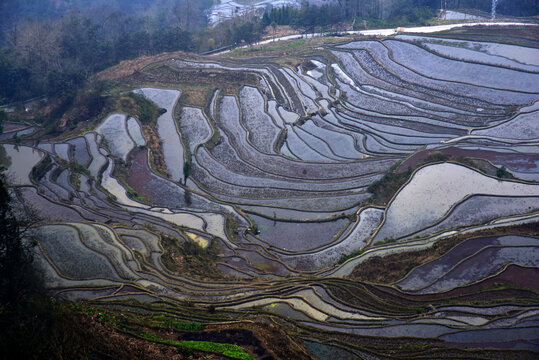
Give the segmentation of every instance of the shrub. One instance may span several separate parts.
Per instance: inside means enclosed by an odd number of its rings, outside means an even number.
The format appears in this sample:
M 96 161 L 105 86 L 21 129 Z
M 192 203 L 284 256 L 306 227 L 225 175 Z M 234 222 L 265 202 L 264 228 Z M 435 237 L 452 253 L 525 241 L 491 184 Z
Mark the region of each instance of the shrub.
M 501 167 L 497 169 L 496 174 L 497 177 L 500 178 L 506 178 L 510 177 L 511 174 L 509 173 L 504 165 L 501 166 Z
M 348 260 L 357 256 L 361 255 L 363 252 L 362 248 L 361 250 L 357 250 L 347 255 L 343 253 L 337 263 L 340 264 L 342 264 Z
M 149 124 L 162 114 L 167 111 L 158 107 L 154 103 L 144 96 L 139 94 L 133 93 L 129 93 L 128 97 L 134 101 L 135 108 L 130 112 L 137 115 L 140 122 L 144 124 Z
M 52 167 L 52 160 L 49 154 L 47 154 L 42 161 L 32 168 L 31 173 L 31 177 L 34 181 L 39 182 Z

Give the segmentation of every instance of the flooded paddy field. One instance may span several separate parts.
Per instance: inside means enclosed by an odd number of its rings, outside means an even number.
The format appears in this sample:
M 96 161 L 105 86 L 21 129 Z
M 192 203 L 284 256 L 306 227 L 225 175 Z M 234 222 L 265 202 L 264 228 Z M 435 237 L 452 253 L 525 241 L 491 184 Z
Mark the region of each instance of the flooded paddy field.
M 162 111 L 152 124 L 143 122 L 134 114 L 112 111 L 79 134 L 37 141 L 14 142 L 12 135 L 33 128 L 28 124 L 6 124 L 0 147 L 0 164 L 5 167 L 11 194 L 18 204 L 18 212 L 37 213 L 39 221 L 26 236 L 39 244 L 34 251 L 48 287 L 59 297 L 123 304 L 138 302 L 148 309 L 166 304 L 179 313 L 191 308 L 203 323 L 240 321 L 266 315 L 279 324 L 293 325 L 297 336 L 320 358 L 385 358 L 399 352 L 410 359 L 426 348 L 435 359 L 469 351 L 470 358 L 479 358 L 481 349 L 494 349 L 485 356 L 533 358 L 538 346 L 539 195 L 539 47 L 449 38 L 451 33 L 442 36 L 343 37 L 303 47 L 280 62 L 276 57 L 242 57 L 234 54 L 184 59 L 172 58 L 153 63 L 120 81 L 127 91 L 143 95 Z M 373 281 L 358 280 L 355 275 L 363 266 Z M 392 274 L 386 282 L 372 274 Z

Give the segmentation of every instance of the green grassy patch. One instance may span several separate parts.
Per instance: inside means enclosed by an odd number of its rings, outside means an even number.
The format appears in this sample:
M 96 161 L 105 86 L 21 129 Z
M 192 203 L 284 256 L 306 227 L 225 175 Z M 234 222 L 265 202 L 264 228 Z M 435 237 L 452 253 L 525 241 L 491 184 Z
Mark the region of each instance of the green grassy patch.
M 161 314 L 152 316 L 152 326 L 163 327 L 170 328 L 183 331 L 200 331 L 204 328 L 203 324 L 196 322 L 180 321 L 168 316 Z
M 250 360 L 254 360 L 250 355 L 242 350 L 239 346 L 231 344 L 226 344 L 209 342 L 205 341 L 182 341 L 179 345 L 194 349 L 208 351 L 221 353 L 226 356 L 232 357 L 238 359 Z
M 293 48 L 299 46 L 304 45 L 306 41 L 305 39 L 300 39 L 296 41 L 293 41 L 287 44 L 287 47 Z
M 181 341 L 165 339 L 151 333 L 141 331 L 136 334 L 145 339 L 169 345 L 177 346 L 181 349 L 193 349 L 198 350 L 219 353 L 236 359 L 251 360 L 255 360 L 239 346 L 232 344 L 227 344 L 204 341 Z
M 110 325 L 122 331 L 135 335 L 144 339 L 168 345 L 177 346 L 182 354 L 190 354 L 190 351 L 195 350 L 205 351 L 217 353 L 237 359 L 250 360 L 255 360 L 239 346 L 232 344 L 215 343 L 207 341 L 181 341 L 166 339 L 153 333 L 144 330 L 140 330 L 140 327 L 150 326 L 156 328 L 165 328 L 183 331 L 203 331 L 204 325 L 197 322 L 181 321 L 164 314 L 158 314 L 150 317 L 138 315 L 132 313 L 122 314 L 91 306 L 78 302 L 73 302 L 69 307 L 71 311 L 85 314 L 94 320 L 104 324 Z
M 237 220 L 231 216 L 226 216 L 225 229 L 226 233 L 229 237 L 231 239 L 234 241 L 237 240 L 239 232 L 239 224 Z
M 246 48 L 237 48 L 231 51 L 230 54 L 235 55 L 241 55 L 256 52 L 266 52 L 285 51 L 291 48 L 297 48 L 302 46 L 306 44 L 306 39 L 297 39 L 299 40 L 289 42 L 287 43 L 282 41 L 278 42 L 271 43 L 271 45 L 257 46 L 250 47 Z
M 70 175 L 70 181 L 73 186 L 77 189 L 80 189 L 80 173 L 76 172 L 71 172 Z
M 148 199 L 143 195 L 137 194 L 139 193 L 126 183 L 123 184 L 126 186 L 127 192 L 129 197 L 140 202 L 148 202 Z
M 403 349 L 410 351 L 423 351 L 430 346 L 429 345 L 428 343 L 411 343 L 403 346 Z M 423 310 L 421 309 L 420 309 L 421 311 Z
M 70 304 L 70 309 L 76 312 L 84 313 L 94 320 L 102 323 L 111 325 L 123 331 L 134 331 L 129 327 L 138 326 L 149 326 L 155 328 L 164 328 L 185 331 L 203 331 L 204 325 L 198 322 L 186 321 L 182 321 L 165 314 L 158 314 L 150 317 L 138 315 L 133 313 L 121 314 L 92 306 L 89 306 L 81 302 L 74 302 Z
M 375 247 L 376 246 L 387 244 L 395 243 L 396 241 L 396 239 L 392 237 L 391 237 L 380 240 L 374 243 Z

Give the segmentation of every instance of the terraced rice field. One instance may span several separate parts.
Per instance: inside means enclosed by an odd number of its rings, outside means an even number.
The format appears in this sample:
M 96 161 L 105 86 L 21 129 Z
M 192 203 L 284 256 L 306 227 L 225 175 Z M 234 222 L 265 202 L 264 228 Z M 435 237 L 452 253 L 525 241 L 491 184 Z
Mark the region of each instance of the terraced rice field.
M 341 38 L 315 48 L 302 49 L 286 66 L 272 58 L 239 59 L 231 57 L 191 60 L 169 59 L 144 68 L 126 83 L 140 85 L 131 89 L 167 110 L 156 120 L 157 143 L 133 114 L 112 113 L 86 133 L 35 144 L 14 145 L 7 140 L 0 147 L 0 163 L 6 167 L 12 194 L 22 205 L 22 211 L 34 208 L 43 220 L 28 235 L 39 242 L 35 252 L 48 286 L 59 296 L 128 304 L 130 298 L 148 308 L 166 305 L 179 312 L 186 303 L 197 309 L 214 309 L 200 318 L 207 323 L 271 315 L 277 324 L 293 324 L 295 333 L 315 355 L 325 359 L 332 352 L 358 358 L 413 357 L 427 349 L 433 358 L 451 357 L 466 347 L 469 358 L 533 358 L 539 350 L 538 293 L 539 244 L 538 240 L 539 206 L 539 181 L 539 50 L 501 42 L 460 41 L 445 34 L 443 38 L 405 35 L 369 40 Z M 410 254 L 410 261 L 423 251 L 431 254 L 422 263 L 406 265 L 398 280 L 375 284 L 347 278 L 357 269 L 377 261 L 380 269 L 396 267 L 383 259 Z M 189 94 L 194 82 L 190 76 L 206 86 L 207 99 L 194 105 Z M 390 194 L 372 196 L 377 183 L 389 190 L 392 179 L 401 179 Z M 169 177 L 155 171 L 154 153 L 162 157 Z M 232 80 L 244 73 L 256 80 L 243 85 Z M 35 176 L 44 159 L 51 159 L 42 176 Z M 436 252 L 451 240 L 456 242 L 442 252 Z M 510 174 L 496 172 L 503 165 Z

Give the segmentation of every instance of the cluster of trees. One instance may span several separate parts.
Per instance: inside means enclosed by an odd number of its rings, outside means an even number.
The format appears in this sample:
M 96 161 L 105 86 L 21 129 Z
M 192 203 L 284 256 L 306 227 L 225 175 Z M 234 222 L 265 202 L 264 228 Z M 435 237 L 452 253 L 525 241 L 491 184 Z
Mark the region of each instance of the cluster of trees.
M 420 24 L 425 24 L 430 19 L 436 16 L 438 11 L 440 8 L 440 3 L 436 0 L 409 0 L 405 1 L 400 1 L 393 6 L 391 14 L 393 23 L 397 25 Z
M 214 47 L 220 47 L 232 44 L 248 43 L 252 43 L 260 40 L 264 31 L 264 27 L 260 20 L 254 17 L 249 19 L 233 21 L 221 24 L 208 32 L 210 38 L 215 40 L 215 44 Z M 202 42 L 200 48 L 202 50 L 206 50 Z
M 345 13 L 339 5 L 323 5 L 319 7 L 306 5 L 306 6 L 300 8 L 286 7 L 273 7 L 270 12 L 265 12 L 261 20 L 263 25 L 267 26 L 273 23 L 280 25 L 287 25 L 310 28 L 315 26 L 324 27 L 338 23 L 340 22 L 346 20 Z
M 7 0 L 0 4 L 0 17 L 4 15 L 11 19 L 25 9 L 41 8 L 49 17 L 32 17 L 27 13 L 20 21 L 11 21 L 11 26 L 0 33 L 0 104 L 26 100 L 44 95 L 73 102 L 77 91 L 92 74 L 115 64 L 122 60 L 172 51 L 204 51 L 236 43 L 257 41 L 262 35 L 263 27 L 259 19 L 253 17 L 235 20 L 214 28 L 208 28 L 204 12 L 212 4 L 212 0 L 161 0 L 156 2 L 164 7 L 156 9 L 154 2 L 146 0 L 134 0 L 130 5 L 124 0 L 109 1 L 123 6 L 132 11 L 135 5 L 149 5 L 147 12 L 124 12 L 106 7 L 92 10 L 57 14 L 58 6 L 52 7 L 51 3 L 68 5 L 78 3 L 74 0 L 42 1 L 37 4 L 30 0 L 13 1 Z M 14 3 L 10 12 L 6 12 L 8 3 Z
M 105 21 L 113 15 L 122 17 L 126 15 L 133 18 L 143 18 L 150 22 L 158 23 L 165 27 L 173 25 L 180 25 L 182 29 L 190 31 L 206 26 L 206 17 L 204 11 L 213 5 L 213 0 L 94 0 L 90 1 L 84 0 L 1 0 L 0 5 L 0 17 L 2 21 L 0 25 L 0 31 L 7 29 L 23 20 L 32 19 L 39 17 L 53 19 L 68 15 L 73 9 L 98 22 Z
M 340 0 L 339 3 L 347 19 L 352 19 L 356 18 L 363 19 L 371 19 L 388 21 L 392 20 L 405 19 L 416 17 L 419 21 L 420 19 L 416 14 L 425 12 L 426 10 L 435 11 L 440 8 L 440 0 Z
M 78 13 L 72 13 L 68 16 L 54 20 L 48 19 L 27 20 L 19 24 L 9 33 L 0 49 L 0 103 L 22 100 L 45 94 L 52 96 L 64 97 L 70 94 L 92 74 L 117 63 L 121 60 L 168 51 L 182 50 L 189 51 L 196 50 L 191 33 L 178 26 L 152 28 L 146 27 L 130 18 L 125 23 L 119 19 L 110 19 L 110 23 L 96 23 Z
M 24 299 L 37 294 L 41 293 L 41 281 L 33 266 L 32 247 L 32 243 L 22 241 L 23 232 L 21 225 L 24 227 L 25 223 L 17 219 L 11 204 L 11 197 L 8 190 L 3 167 L 0 166 L 0 315 L 5 311 L 17 305 L 21 299 Z
M 103 359 L 103 341 L 106 335 L 99 336 L 87 326 L 92 324 L 89 320 L 81 324 L 81 317 L 75 305 L 57 301 L 49 297 L 44 285 L 43 277 L 39 274 L 41 270 L 33 261 L 34 245 L 23 239 L 26 230 L 35 220 L 21 217 L 15 210 L 2 167 L 0 167 L 0 354 L 11 354 L 12 358 L 29 359 Z M 4 149 L 0 146 L 0 152 Z
M 435 16 L 440 7 L 440 2 L 436 0 L 391 0 L 387 1 L 375 0 L 344 0 L 335 5 L 311 6 L 307 5 L 300 8 L 286 7 L 275 7 L 264 14 L 261 21 L 264 26 L 273 24 L 282 25 L 288 25 L 312 29 L 317 28 L 325 32 L 341 22 L 351 21 L 356 28 L 366 27 L 367 22 L 371 27 L 416 24 L 422 24 Z
M 345 13 L 348 19 L 355 17 L 355 18 L 386 20 L 403 18 L 407 18 L 411 22 L 416 21 L 426 9 L 435 10 L 442 8 L 446 9 L 475 9 L 490 12 L 492 5 L 492 0 L 339 0 L 338 3 Z M 504 15 L 517 16 L 534 16 L 539 14 L 539 2 L 535 0 L 503 1 L 497 0 L 497 12 Z
M 498 0 L 496 7 L 496 12 L 499 14 L 513 16 L 535 16 L 539 14 L 539 1 L 535 0 L 504 1 Z M 477 9 L 490 13 L 492 5 L 492 0 L 444 0 L 444 8 L 446 5 L 448 9 Z

